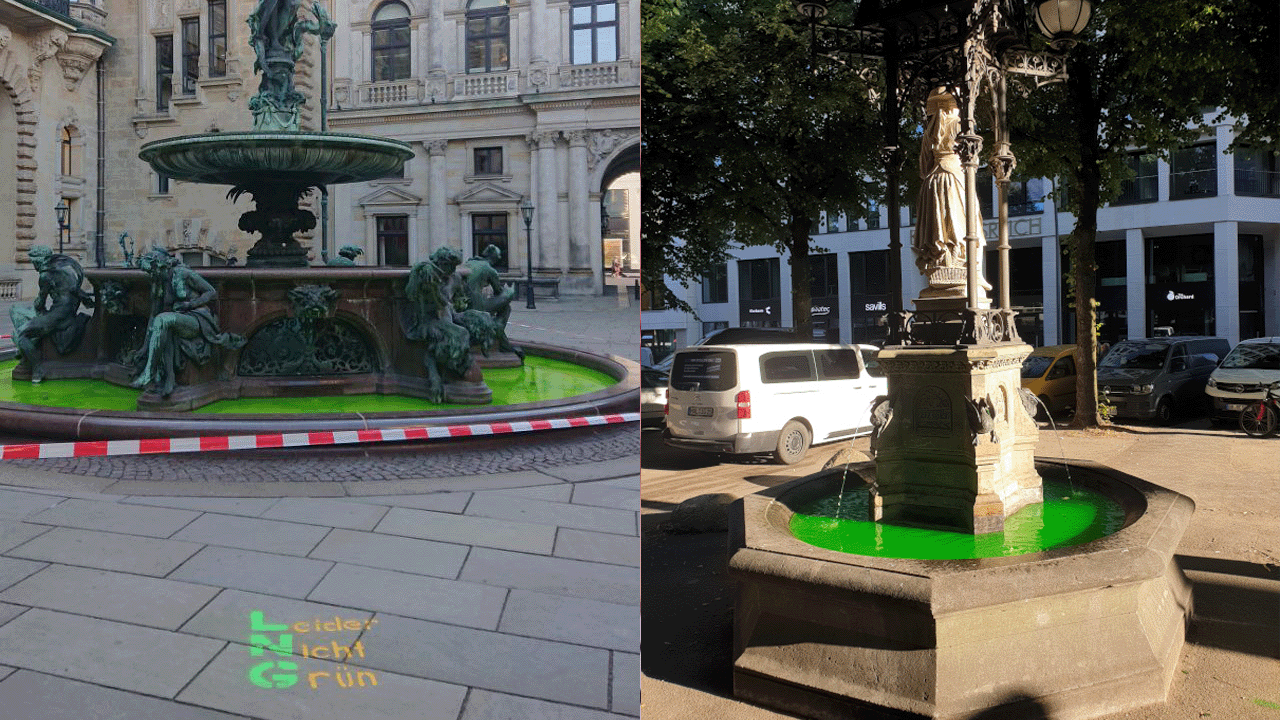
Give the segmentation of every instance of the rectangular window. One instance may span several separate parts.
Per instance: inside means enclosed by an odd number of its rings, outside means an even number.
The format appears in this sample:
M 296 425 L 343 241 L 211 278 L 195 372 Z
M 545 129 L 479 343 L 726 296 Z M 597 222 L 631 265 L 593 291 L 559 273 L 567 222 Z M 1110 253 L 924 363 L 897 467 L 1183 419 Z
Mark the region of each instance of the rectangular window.
M 865 218 L 868 230 L 876 229 L 880 229 L 880 209 L 878 201 L 870 199 L 866 212 Z
M 587 64 L 613 62 L 618 58 L 618 24 L 616 0 L 586 0 L 574 3 L 571 10 L 572 16 L 571 36 L 573 64 Z
M 494 72 L 508 69 L 509 63 L 509 19 L 506 8 L 498 10 L 487 10 L 468 14 L 466 21 L 466 64 L 468 73 Z
M 156 53 L 155 61 L 156 67 L 156 108 L 158 112 L 168 112 L 172 94 L 173 56 L 173 35 L 160 35 L 155 37 Z
M 711 271 L 703 276 L 701 286 L 702 304 L 721 303 L 728 303 L 727 263 L 721 263 L 714 266 Z
M 1278 169 L 1277 153 L 1271 150 L 1250 148 L 1242 148 L 1235 151 L 1234 160 L 1235 194 L 1242 196 L 1280 197 L 1280 173 Z
M 474 175 L 501 175 L 503 171 L 503 153 L 501 147 L 474 148 Z
M 833 253 L 818 255 L 809 257 L 809 268 L 811 280 L 811 298 L 833 298 L 839 294 L 838 285 L 837 256 Z
M 1216 165 L 1217 155 L 1214 143 L 1207 143 L 1175 150 L 1171 158 L 1170 199 L 1181 199 L 1201 197 L 1212 197 L 1217 195 L 1217 172 Z
M 976 178 L 976 185 L 981 217 L 985 219 L 992 219 L 996 217 L 993 200 L 993 175 L 989 167 L 983 167 L 978 170 Z
M 226 10 L 226 0 L 209 0 L 208 69 L 208 77 L 224 77 L 226 73 L 227 39 Z
M 495 214 L 471 214 L 472 224 L 473 256 L 480 256 L 487 245 L 495 245 L 501 253 L 501 262 L 494 268 L 500 271 L 508 271 L 508 216 L 504 212 Z
M 380 216 L 376 218 L 376 224 L 378 251 L 378 261 L 380 265 L 389 266 L 409 266 L 408 237 L 408 215 L 395 215 L 393 216 Z
M 776 257 L 767 259 L 739 261 L 739 298 L 755 301 L 768 300 L 780 297 L 780 282 L 779 261 Z
M 157 194 L 164 195 L 170 194 L 170 177 L 162 173 L 157 173 Z
M 1032 178 L 1025 180 L 1013 180 L 1009 182 L 1008 197 L 1008 213 L 1010 217 L 1043 213 L 1043 199 L 1046 193 L 1046 184 L 1041 178 Z M 990 189 L 988 185 L 988 194 Z
M 183 74 L 182 91 L 183 95 L 193 95 L 196 91 L 196 85 L 199 78 L 200 44 L 199 18 L 183 18 L 182 23 L 182 62 Z
M 762 382 L 767 384 L 776 383 L 815 381 L 816 377 L 811 354 L 805 350 L 801 352 L 771 353 L 763 355 L 760 360 L 761 378 Z
M 729 327 L 728 321 L 704 321 L 702 324 L 702 336 L 704 338 L 712 333 Z
M 884 295 L 887 291 L 889 250 L 876 251 L 856 252 L 850 253 L 850 292 L 854 295 Z
M 1121 180 L 1121 194 L 1113 204 L 1118 205 L 1158 202 L 1158 183 L 1156 155 L 1144 152 L 1130 153 L 1125 163 L 1134 177 Z

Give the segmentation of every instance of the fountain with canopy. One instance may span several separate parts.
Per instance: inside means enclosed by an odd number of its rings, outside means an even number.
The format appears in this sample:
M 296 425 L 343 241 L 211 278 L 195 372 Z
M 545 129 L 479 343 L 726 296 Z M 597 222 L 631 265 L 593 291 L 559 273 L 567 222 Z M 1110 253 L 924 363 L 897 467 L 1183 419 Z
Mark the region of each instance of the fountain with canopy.
M 885 60 L 886 181 L 889 217 L 896 218 L 902 149 L 896 146 L 901 101 L 926 102 L 914 258 L 927 283 L 910 312 L 901 309 L 899 223 L 890 222 L 890 338 L 878 357 L 889 384 L 873 412 L 875 461 L 836 467 L 744 498 L 730 518 L 730 573 L 736 579 L 733 676 L 735 696 L 808 717 L 831 718 L 926 716 L 934 718 L 1025 717 L 1048 708 L 1055 718 L 1094 718 L 1165 699 L 1177 665 L 1190 609 L 1190 585 L 1172 557 L 1194 509 L 1189 498 L 1097 464 L 1038 460 L 1034 399 L 1021 393 L 1020 366 L 1031 350 L 1018 336 L 1009 297 L 1008 184 L 1016 162 L 1005 129 L 1006 76 L 1017 73 L 1040 83 L 1064 79 L 1065 53 L 1089 19 L 1089 0 L 1039 0 L 1033 12 L 1050 45 L 1028 38 L 1026 12 L 1020 0 L 886 0 L 863 2 L 852 29 L 827 23 L 822 0 L 801 0 L 797 5 L 826 49 Z M 989 160 L 999 191 L 999 300 L 993 308 L 981 267 L 983 238 L 975 181 L 982 147 L 974 113 L 982 93 L 990 93 L 995 151 Z
M 308 267 L 308 251 L 294 236 L 316 227 L 316 217 L 298 203 L 314 187 L 371 180 L 399 171 L 414 154 L 407 144 L 386 138 L 299 130 L 300 108 L 307 98 L 294 87 L 294 71 L 309 33 L 327 41 L 336 27 L 319 2 L 303 11 L 300 0 L 259 0 L 248 22 L 261 86 L 250 102 L 252 130 L 183 136 L 146 143 L 139 153 L 158 173 L 177 180 L 231 186 L 227 197 L 251 196 L 256 207 L 239 217 L 240 229 L 261 235 L 247 254 L 246 267 L 189 268 L 162 248 L 126 256 L 126 268 L 83 269 L 66 255 L 41 256 L 41 295 L 34 310 L 16 315 L 23 352 L 8 387 L 0 387 L 0 426 L 44 436 L 104 438 L 293 430 L 338 430 L 471 421 L 524 419 L 633 410 L 639 397 L 634 362 L 535 342 L 509 343 L 504 331 L 514 290 L 497 283 L 490 256 L 465 259 L 456 249 L 442 247 L 412 268 L 358 267 L 346 257 L 328 266 Z

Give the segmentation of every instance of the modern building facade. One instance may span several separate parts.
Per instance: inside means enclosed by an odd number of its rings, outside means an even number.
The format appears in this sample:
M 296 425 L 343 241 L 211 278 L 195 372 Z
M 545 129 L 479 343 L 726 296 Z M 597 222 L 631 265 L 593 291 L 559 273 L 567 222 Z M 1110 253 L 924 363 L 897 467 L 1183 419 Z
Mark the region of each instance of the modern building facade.
M 639 0 L 443 0 L 346 1 L 323 2 L 338 27 L 323 55 L 314 35 L 307 35 L 295 82 L 307 98 L 301 127 L 390 137 L 408 142 L 416 153 L 400 176 L 331 189 L 303 200 L 323 221 L 303 240 L 315 264 L 347 243 L 363 247 L 362 263 L 407 266 L 448 245 L 470 256 L 492 242 L 502 248 L 508 278 L 522 277 L 529 271 L 568 294 L 601 294 L 616 258 L 624 269 L 638 268 L 640 83 Z M 146 142 L 189 134 L 251 129 L 247 100 L 258 90 L 247 20 L 257 0 L 112 0 L 108 14 L 105 1 L 14 0 L 0 10 L 0 161 L 18 169 L 0 178 L 0 200 L 14 202 L 8 225 L 0 221 L 0 294 L 31 298 L 37 291 L 25 250 L 35 242 L 62 248 L 88 264 L 120 264 L 126 247 L 166 246 L 192 265 L 219 265 L 242 260 L 258 236 L 238 229 L 239 216 L 253 207 L 251 197 L 229 200 L 226 187 L 187 184 L 157 175 L 137 154 Z M 519 208 L 526 197 L 535 209 L 528 233 Z M 59 226 L 54 207 L 67 205 L 70 220 Z
M 1098 212 L 1097 250 L 1099 316 L 1103 341 L 1147 337 L 1157 333 L 1217 335 L 1232 340 L 1280 333 L 1280 174 L 1275 153 L 1246 149 L 1225 153 L 1234 136 L 1230 119 L 1213 124 L 1197 143 L 1174 152 L 1167 162 L 1136 150 L 1130 158 L 1136 177 L 1126 182 L 1120 199 Z M 813 241 L 827 252 L 811 257 L 814 334 L 845 342 L 869 342 L 885 338 L 884 319 L 888 304 L 888 218 L 882 208 L 873 208 L 863 219 L 824 214 L 817 222 Z M 1076 218 L 1054 207 L 1052 182 L 1035 178 L 1010 184 L 1011 297 L 1022 338 L 1035 346 L 1074 341 L 1074 313 L 1065 282 L 1066 264 L 1061 239 L 1073 229 Z M 771 246 L 735 250 L 733 259 L 686 292 L 697 317 L 669 310 L 643 310 L 641 335 L 659 356 L 723 326 L 792 326 L 790 268 Z M 909 241 L 914 209 L 905 207 L 897 221 L 904 225 L 902 258 L 904 307 L 925 285 L 916 269 Z M 996 221 L 986 219 L 984 271 L 998 292 L 995 251 Z M 979 177 L 983 218 L 994 217 L 995 189 L 989 175 Z

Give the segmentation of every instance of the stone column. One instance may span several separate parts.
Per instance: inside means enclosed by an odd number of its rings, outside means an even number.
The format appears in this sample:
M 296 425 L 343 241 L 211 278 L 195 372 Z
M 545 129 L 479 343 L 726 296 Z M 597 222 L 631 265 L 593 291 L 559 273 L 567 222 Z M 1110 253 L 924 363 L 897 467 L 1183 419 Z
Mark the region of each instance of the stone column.
M 1238 257 L 1239 245 L 1238 222 L 1216 222 L 1214 226 L 1214 238 L 1213 269 L 1216 312 L 1214 329 L 1212 335 L 1226 338 L 1233 345 L 1239 342 L 1239 261 Z
M 1146 319 L 1146 283 L 1145 244 L 1142 229 L 1131 229 L 1126 231 L 1126 242 L 1127 338 L 1133 339 L 1144 338 L 1148 335 Z
M 429 154 L 429 184 L 428 188 L 429 222 L 428 253 L 448 243 L 447 237 L 447 214 L 448 192 L 446 176 L 446 160 L 447 140 L 432 140 L 423 143 Z
M 578 270 L 590 267 L 589 234 L 587 219 L 589 197 L 588 184 L 588 150 L 587 145 L 588 133 L 584 131 L 573 131 L 568 133 L 569 147 L 569 207 L 570 223 L 569 246 L 570 252 L 568 265 L 571 270 Z M 593 287 L 599 288 L 604 279 L 599 266 L 590 268 L 594 276 L 599 276 Z
M 544 132 L 536 133 L 534 138 L 538 148 L 539 189 L 536 204 L 537 235 L 536 268 L 561 273 L 567 264 L 567 258 L 562 252 L 562 245 L 558 225 L 558 184 L 556 176 L 556 142 L 559 132 Z
M 554 28 L 549 26 L 546 19 L 547 13 L 546 0 L 530 0 L 530 56 L 531 64 L 547 63 L 547 59 L 543 50 L 544 45 L 549 41 L 554 42 L 558 39 L 558 32 L 554 32 Z

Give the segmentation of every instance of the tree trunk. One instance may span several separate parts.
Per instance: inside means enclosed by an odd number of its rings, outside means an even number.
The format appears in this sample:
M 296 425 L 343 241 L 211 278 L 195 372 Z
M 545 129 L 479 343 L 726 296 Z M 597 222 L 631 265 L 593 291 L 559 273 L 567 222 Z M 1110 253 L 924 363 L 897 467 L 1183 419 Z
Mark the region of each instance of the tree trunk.
M 793 327 L 800 338 L 812 338 L 812 323 L 811 314 L 812 304 L 809 262 L 810 236 L 810 218 L 806 215 L 793 212 L 789 225 L 789 260 L 791 271 Z
M 1071 426 L 1075 428 L 1096 427 L 1106 422 L 1099 414 L 1096 375 L 1096 314 L 1095 303 L 1097 270 L 1095 262 L 1095 246 L 1101 177 L 1099 158 L 1101 154 L 1099 133 L 1100 114 L 1093 90 L 1093 80 L 1089 70 L 1076 63 L 1071 67 L 1068 83 L 1077 105 L 1076 122 L 1081 151 L 1081 163 L 1076 182 L 1080 195 L 1080 205 L 1075 228 L 1072 234 L 1072 259 L 1071 270 L 1074 284 L 1077 376 L 1075 415 Z

